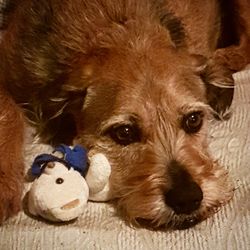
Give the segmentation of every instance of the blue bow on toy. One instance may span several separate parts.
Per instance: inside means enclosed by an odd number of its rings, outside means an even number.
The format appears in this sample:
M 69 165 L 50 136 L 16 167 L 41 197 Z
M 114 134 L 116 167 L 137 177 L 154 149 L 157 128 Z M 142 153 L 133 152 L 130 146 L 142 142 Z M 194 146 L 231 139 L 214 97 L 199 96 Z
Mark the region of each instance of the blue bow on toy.
M 88 163 L 87 150 L 81 146 L 77 145 L 72 149 L 68 146 L 62 144 L 55 148 L 54 152 L 61 152 L 64 156 L 64 158 L 62 159 L 50 154 L 42 154 L 36 157 L 31 167 L 31 172 L 33 176 L 35 176 L 39 177 L 42 173 L 47 163 L 52 162 L 59 162 L 63 164 L 70 169 L 71 168 L 79 172 L 83 175 L 85 175 L 87 171 L 88 167 Z

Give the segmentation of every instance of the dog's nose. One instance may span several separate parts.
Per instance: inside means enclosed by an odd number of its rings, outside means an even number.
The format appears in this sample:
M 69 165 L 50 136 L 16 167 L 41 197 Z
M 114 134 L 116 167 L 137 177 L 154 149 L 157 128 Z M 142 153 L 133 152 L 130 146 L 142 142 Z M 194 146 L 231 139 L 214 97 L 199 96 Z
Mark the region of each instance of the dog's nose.
M 201 189 L 198 185 L 198 184 L 193 181 L 183 183 L 183 185 L 176 186 L 169 190 L 165 195 L 165 200 L 166 204 L 172 208 L 177 214 L 190 214 L 194 211 L 200 207 L 201 202 L 203 198 L 203 194 Z

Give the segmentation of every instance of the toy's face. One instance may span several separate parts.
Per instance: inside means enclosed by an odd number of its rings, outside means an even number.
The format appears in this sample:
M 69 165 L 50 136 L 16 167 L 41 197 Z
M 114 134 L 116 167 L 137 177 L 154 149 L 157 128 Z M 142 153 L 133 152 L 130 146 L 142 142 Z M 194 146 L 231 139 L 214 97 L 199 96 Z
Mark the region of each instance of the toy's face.
M 54 221 L 68 221 L 73 219 L 79 216 L 82 212 L 84 207 L 87 202 L 89 194 L 89 189 L 84 178 L 82 177 L 80 173 L 72 169 L 67 168 L 62 164 L 58 162 L 49 163 L 40 177 L 36 179 L 30 191 L 29 198 L 29 204 L 30 212 L 35 215 L 39 215 L 47 219 Z

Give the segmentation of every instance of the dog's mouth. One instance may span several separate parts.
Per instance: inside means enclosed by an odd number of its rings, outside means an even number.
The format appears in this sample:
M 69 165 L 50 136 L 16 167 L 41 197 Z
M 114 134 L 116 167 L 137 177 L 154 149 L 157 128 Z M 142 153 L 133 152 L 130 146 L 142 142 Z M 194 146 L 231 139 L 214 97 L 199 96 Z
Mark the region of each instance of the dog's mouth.
M 137 218 L 136 221 L 139 225 L 147 228 L 151 228 L 163 230 L 183 230 L 191 228 L 195 226 L 208 218 L 219 211 L 220 210 L 220 206 L 211 206 L 207 207 L 203 203 L 198 209 L 189 214 L 179 214 L 172 210 L 170 214 L 168 209 L 168 212 L 162 214 L 157 220 L 151 219 L 141 218 Z
M 197 216 L 198 215 L 194 216 L 189 216 L 185 218 L 181 219 L 174 219 L 167 223 L 166 227 L 169 228 L 177 230 L 182 230 L 187 229 L 193 227 L 199 223 L 203 220 L 201 216 Z
M 179 219 L 175 218 L 165 223 L 158 225 L 156 228 L 162 230 L 183 230 L 188 229 L 193 227 L 199 223 L 203 220 L 200 216 L 190 216 L 183 219 Z M 152 221 L 150 220 L 145 219 L 141 218 L 137 218 L 136 220 L 139 225 L 148 228 L 152 228 Z M 153 224 L 153 228 L 155 228 L 155 224 L 154 226 Z
M 171 215 L 168 218 L 168 222 L 166 223 L 166 227 L 169 228 L 173 229 L 182 230 L 190 228 L 205 220 L 216 213 L 220 210 L 221 206 L 206 206 L 203 202 L 200 207 L 189 214 L 180 214 L 176 213 L 173 211 Z
M 171 215 L 167 217 L 168 222 L 164 223 L 166 224 L 166 228 L 169 228 L 178 230 L 182 230 L 190 228 L 205 220 L 216 213 L 221 209 L 222 204 L 218 204 L 213 206 L 209 206 L 202 203 L 200 207 L 196 210 L 189 214 L 179 214 L 172 211 Z
M 177 229 L 182 230 L 187 229 L 194 226 L 200 222 L 201 222 L 201 219 L 195 217 L 191 218 L 193 217 L 189 218 L 188 218 L 183 221 L 183 222 L 176 225 L 175 226 L 174 228 Z

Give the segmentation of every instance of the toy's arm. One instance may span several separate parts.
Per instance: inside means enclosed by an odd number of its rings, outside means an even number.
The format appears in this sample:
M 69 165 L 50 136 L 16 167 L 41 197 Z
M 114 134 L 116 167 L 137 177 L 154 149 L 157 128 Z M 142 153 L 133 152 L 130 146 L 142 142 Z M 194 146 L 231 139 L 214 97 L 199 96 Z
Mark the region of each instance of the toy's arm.
M 103 154 L 99 153 L 90 157 L 90 166 L 87 174 L 85 178 L 88 184 L 90 190 L 90 194 L 89 199 L 95 201 L 106 201 L 111 199 L 111 196 L 109 188 L 109 177 L 111 172 L 111 168 L 109 163 L 107 159 Z

